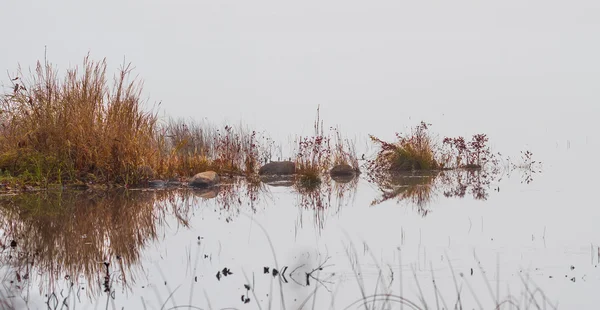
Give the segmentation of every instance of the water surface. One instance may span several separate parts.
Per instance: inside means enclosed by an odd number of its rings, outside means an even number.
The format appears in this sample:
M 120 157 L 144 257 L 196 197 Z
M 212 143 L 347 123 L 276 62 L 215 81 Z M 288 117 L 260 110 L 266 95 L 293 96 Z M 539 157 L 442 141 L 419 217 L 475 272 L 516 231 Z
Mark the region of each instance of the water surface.
M 373 181 L 365 174 L 354 180 L 328 180 L 314 191 L 299 188 L 292 182 L 250 183 L 232 178 L 213 190 L 195 190 L 184 188 L 140 189 L 103 192 L 69 191 L 50 191 L 0 197 L 2 284 L 1 296 L 3 308 L 60 309 L 74 308 L 147 309 L 172 309 L 191 306 L 195 309 L 237 308 L 242 309 L 411 309 L 454 308 L 458 296 L 463 307 L 492 309 L 502 302 L 504 307 L 537 308 L 592 309 L 600 300 L 595 292 L 600 282 L 598 212 L 589 183 L 575 177 L 587 173 L 568 168 L 572 153 L 557 150 L 551 164 L 545 165 L 542 174 L 522 170 L 486 175 L 473 171 L 455 171 L 432 174 L 404 174 L 391 179 Z

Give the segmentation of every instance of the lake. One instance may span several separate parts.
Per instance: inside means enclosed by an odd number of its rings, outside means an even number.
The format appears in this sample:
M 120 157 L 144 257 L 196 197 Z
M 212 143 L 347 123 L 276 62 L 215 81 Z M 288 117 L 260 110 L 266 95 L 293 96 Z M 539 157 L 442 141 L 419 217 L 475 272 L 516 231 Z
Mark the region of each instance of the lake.
M 597 287 L 600 283 L 600 226 L 596 223 L 600 215 L 595 199 L 594 170 L 574 169 L 569 163 L 592 157 L 585 152 L 590 146 L 583 144 L 576 147 L 558 146 L 547 154 L 542 169 L 505 169 L 493 175 L 467 170 L 442 172 L 423 175 L 407 173 L 390 180 L 373 180 L 365 173 L 353 180 L 326 180 L 317 190 L 302 189 L 287 181 L 251 183 L 235 178 L 226 178 L 218 188 L 206 190 L 184 188 L 138 189 L 102 191 L 53 190 L 22 194 L 5 193 L 0 198 L 2 285 L 0 295 L 3 308 L 60 309 L 186 309 L 445 309 L 449 308 L 520 309 L 592 309 L 600 303 Z

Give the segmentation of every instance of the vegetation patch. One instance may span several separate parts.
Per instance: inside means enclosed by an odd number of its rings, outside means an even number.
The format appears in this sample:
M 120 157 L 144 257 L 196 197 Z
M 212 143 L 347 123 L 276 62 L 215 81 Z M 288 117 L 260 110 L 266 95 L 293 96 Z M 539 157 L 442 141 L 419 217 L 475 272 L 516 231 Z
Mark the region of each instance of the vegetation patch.
M 160 123 L 156 113 L 143 108 L 145 103 L 141 98 L 142 82 L 131 78 L 132 64 L 122 65 L 111 84 L 106 73 L 107 61 L 93 61 L 87 55 L 80 66 L 67 70 L 63 78 L 59 77 L 59 71 L 47 61 L 37 63 L 35 70 L 29 72 L 29 77 L 24 78 L 21 68 L 11 80 L 10 91 L 0 95 L 0 168 L 2 184 L 16 185 L 20 183 L 44 187 L 53 184 L 93 183 L 131 185 L 153 178 L 175 178 L 188 176 L 212 169 L 219 173 L 250 176 L 256 174 L 261 163 L 270 160 L 272 141 L 256 132 L 227 125 L 221 128 L 210 124 L 175 120 Z
M 371 135 L 371 140 L 380 147 L 374 159 L 368 162 L 369 171 L 378 176 L 409 171 L 424 171 L 458 169 L 482 169 L 486 165 L 490 163 L 497 167 L 498 162 L 487 144 L 489 138 L 484 134 L 475 134 L 469 142 L 462 137 L 453 138 L 445 137 L 440 145 L 429 131 L 430 124 L 422 122 L 406 134 L 396 134 L 397 142 L 387 142 Z
M 495 157 L 487 144 L 489 138 L 484 134 L 475 134 L 470 141 L 466 142 L 463 137 L 451 138 L 447 137 L 443 139 L 442 162 L 445 167 L 454 168 L 477 169 L 483 168 L 485 164 L 492 163 L 496 164 Z
M 21 79 L 21 74 L 13 79 L 12 91 L 0 96 L 0 168 L 14 176 L 20 176 L 25 181 L 40 185 L 57 182 L 71 182 L 87 178 L 90 174 L 104 181 L 114 183 L 130 183 L 139 180 L 138 167 L 156 162 L 158 157 L 155 135 L 157 116 L 151 112 L 143 111 L 140 97 L 141 83 L 129 79 L 131 65 L 121 67 L 111 86 L 107 80 L 105 60 L 96 62 L 86 57 L 81 68 L 69 69 L 63 79 L 59 78 L 57 70 L 49 63 L 38 63 L 29 80 Z
M 21 68 L 10 80 L 10 90 L 0 95 L 0 190 L 25 186 L 47 187 L 53 184 L 74 184 L 89 186 L 96 184 L 129 186 L 139 184 L 145 184 L 154 179 L 181 181 L 200 172 L 213 171 L 223 175 L 238 176 L 255 179 L 261 166 L 272 161 L 272 153 L 277 150 L 275 142 L 262 133 L 241 126 L 218 126 L 205 122 L 168 119 L 164 124 L 153 111 L 144 108 L 145 102 L 141 99 L 142 83 L 131 77 L 132 64 L 121 65 L 111 84 L 106 73 L 107 61 L 92 61 L 89 56 L 84 58 L 82 65 L 71 69 L 61 78 L 57 69 L 46 61 L 38 63 L 25 79 Z M 369 137 L 380 148 L 374 159 L 367 162 L 368 173 L 376 178 L 385 178 L 394 173 L 456 169 L 483 169 L 491 163 L 494 168 L 498 163 L 487 145 L 488 139 L 484 134 L 475 134 L 469 142 L 462 137 L 452 138 L 446 137 L 439 144 L 429 131 L 430 124 L 422 122 L 405 134 L 397 133 L 395 142 L 386 142 L 374 136 Z M 318 109 L 312 135 L 298 138 L 292 158 L 300 186 L 313 189 L 331 175 L 332 167 L 337 174 L 357 175 L 360 170 L 354 142 L 342 136 L 338 128 L 332 128 L 326 133 Z M 525 153 L 523 165 L 530 168 L 535 165 L 530 153 Z
M 422 123 L 414 128 L 409 133 L 405 134 L 396 133 L 397 141 L 392 143 L 384 141 L 374 136 L 370 136 L 371 140 L 380 147 L 375 159 L 368 161 L 369 171 L 379 174 L 417 170 L 433 170 L 441 167 L 435 157 L 435 153 L 434 142 L 428 131 L 430 124 Z
M 330 137 L 324 134 L 323 126 L 319 116 L 319 110 L 317 110 L 317 116 L 314 125 L 314 135 L 307 137 L 300 137 L 298 141 L 295 161 L 296 165 L 296 171 L 300 176 L 300 183 L 302 186 L 311 187 L 317 186 L 321 181 L 321 175 L 326 175 L 325 173 L 330 166 L 332 158 L 331 141 Z
M 265 162 L 270 159 L 270 148 L 273 143 L 269 138 L 254 131 L 248 130 L 241 126 L 237 128 L 227 125 L 222 128 L 217 127 L 207 123 L 190 122 L 170 120 L 168 124 L 161 128 L 160 134 L 157 138 L 162 148 L 160 165 L 156 168 L 161 176 L 188 176 L 200 172 L 212 170 L 220 173 L 251 176 L 257 173 L 261 163 Z

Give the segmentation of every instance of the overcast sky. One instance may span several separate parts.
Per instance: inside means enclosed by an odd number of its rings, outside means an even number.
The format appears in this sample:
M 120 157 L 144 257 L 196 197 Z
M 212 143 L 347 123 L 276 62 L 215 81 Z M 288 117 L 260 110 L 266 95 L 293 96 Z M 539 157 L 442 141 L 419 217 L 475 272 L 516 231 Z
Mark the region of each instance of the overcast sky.
M 600 91 L 600 2 L 596 0 L 546 1 L 507 0 L 499 1 L 193 1 L 23 1 L 4 0 L 0 12 L 0 23 L 4 32 L 0 54 L 0 69 L 13 73 L 18 63 L 27 68 L 42 58 L 47 45 L 49 59 L 63 69 L 79 63 L 88 51 L 96 60 L 106 57 L 113 70 L 126 59 L 136 66 L 136 72 L 145 82 L 145 95 L 152 103 L 162 101 L 162 111 L 168 115 L 210 119 L 215 123 L 243 121 L 280 139 L 296 133 L 307 133 L 311 127 L 317 105 L 321 105 L 322 115 L 328 125 L 338 125 L 350 136 L 374 133 L 387 138 L 422 119 L 434 124 L 434 129 L 444 135 L 486 132 L 501 145 L 521 145 L 542 137 L 548 140 L 581 139 L 592 131 L 596 132 Z M 8 78 L 4 72 L 1 80 L 6 83 Z

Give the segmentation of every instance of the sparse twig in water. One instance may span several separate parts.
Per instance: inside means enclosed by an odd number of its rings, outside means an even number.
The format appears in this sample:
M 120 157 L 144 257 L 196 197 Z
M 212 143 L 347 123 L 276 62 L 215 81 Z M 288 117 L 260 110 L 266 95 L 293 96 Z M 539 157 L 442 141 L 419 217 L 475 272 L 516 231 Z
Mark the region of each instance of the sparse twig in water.
M 438 298 L 441 299 L 443 306 L 444 306 L 443 309 L 449 309 L 441 293 L 438 288 L 435 280 L 435 276 L 432 264 L 430 260 L 430 268 L 432 277 L 432 281 L 436 298 L 436 303 L 437 309 L 439 309 L 439 305 Z
M 352 270 L 354 274 L 357 279 L 357 281 L 363 300 L 366 300 L 367 296 L 365 292 L 364 284 L 362 280 L 363 279 L 358 276 L 361 274 L 360 267 L 360 265 L 356 264 L 355 266 L 352 261 L 350 252 L 349 251 L 349 247 L 345 247 L 346 255 L 347 256 L 352 267 Z M 345 234 L 347 239 L 352 240 L 351 239 L 347 232 L 345 230 L 344 233 Z M 355 249 L 353 244 L 351 240 L 350 242 L 350 246 L 354 251 L 355 253 Z M 365 310 L 368 310 L 368 306 L 364 303 Z
M 279 271 L 279 267 L 273 244 L 266 230 L 263 225 L 258 222 L 252 217 L 244 213 L 240 213 L 240 214 L 245 216 L 251 220 L 252 221 L 256 223 L 263 232 L 268 242 L 271 249 L 271 250 L 275 265 L 275 266 Z M 281 308 L 284 310 L 286 309 L 285 304 L 283 290 L 281 282 L 281 279 L 279 279 L 279 283 L 281 303 Z
M 416 272 L 414 268 L 414 265 L 411 265 L 411 267 L 415 281 L 416 284 L 419 292 L 419 297 L 421 300 L 421 302 L 425 310 L 429 309 L 428 308 L 426 301 L 419 282 L 417 277 Z

